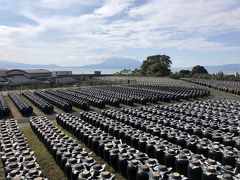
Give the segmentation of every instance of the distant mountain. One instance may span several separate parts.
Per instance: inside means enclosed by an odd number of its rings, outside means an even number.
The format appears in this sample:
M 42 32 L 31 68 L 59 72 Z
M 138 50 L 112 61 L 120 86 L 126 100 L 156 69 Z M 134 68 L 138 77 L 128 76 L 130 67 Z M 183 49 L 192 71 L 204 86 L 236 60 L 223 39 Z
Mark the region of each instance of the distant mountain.
M 55 64 L 27 64 L 14 62 L 4 61 L 0 61 L 0 68 L 56 68 L 61 67 Z
M 229 73 L 240 72 L 240 64 L 224 64 L 226 65 L 222 65 L 208 66 L 204 67 L 211 73 L 215 73 L 221 71 L 225 73 Z
M 134 59 L 126 58 L 110 58 L 112 59 L 108 59 L 103 62 L 98 64 L 94 64 L 81 66 L 81 68 L 97 68 L 108 69 L 112 68 L 119 69 L 132 69 L 139 68 L 141 64 L 141 62 Z
M 210 73 L 216 73 L 222 71 L 224 73 L 231 73 L 240 72 L 240 64 L 227 64 L 223 65 L 218 65 L 208 66 L 204 66 L 208 71 Z M 176 67 L 172 68 L 172 71 L 175 72 L 183 69 L 190 70 L 193 68 L 191 67 L 187 67 L 177 68 Z

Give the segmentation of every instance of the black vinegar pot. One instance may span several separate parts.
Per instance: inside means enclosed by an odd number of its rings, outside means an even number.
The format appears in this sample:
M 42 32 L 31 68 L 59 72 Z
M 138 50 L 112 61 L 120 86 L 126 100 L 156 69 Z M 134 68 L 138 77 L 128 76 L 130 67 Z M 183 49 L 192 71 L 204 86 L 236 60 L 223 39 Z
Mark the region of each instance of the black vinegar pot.
M 141 165 L 140 161 L 139 161 L 135 159 L 134 159 L 130 161 L 129 162 L 127 168 L 127 173 L 128 179 L 135 180 L 136 180 L 136 176 L 138 171 L 138 167 Z

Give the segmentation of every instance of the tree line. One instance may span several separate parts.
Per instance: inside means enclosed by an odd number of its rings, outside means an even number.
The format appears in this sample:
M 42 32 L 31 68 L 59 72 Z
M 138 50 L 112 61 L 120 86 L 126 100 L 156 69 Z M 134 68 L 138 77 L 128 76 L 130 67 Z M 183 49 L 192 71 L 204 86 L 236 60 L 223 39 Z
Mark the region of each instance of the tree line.
M 145 59 L 140 67 L 133 70 L 129 69 L 125 69 L 117 73 L 119 75 L 123 75 L 142 76 L 153 76 L 158 77 L 169 76 L 173 78 L 177 78 L 197 76 L 205 76 L 209 75 L 208 71 L 202 66 L 198 65 L 194 66 L 191 71 L 189 70 L 181 70 L 178 72 L 172 73 L 170 67 L 171 69 L 172 62 L 170 56 L 164 55 L 152 55 L 154 56 L 149 56 Z

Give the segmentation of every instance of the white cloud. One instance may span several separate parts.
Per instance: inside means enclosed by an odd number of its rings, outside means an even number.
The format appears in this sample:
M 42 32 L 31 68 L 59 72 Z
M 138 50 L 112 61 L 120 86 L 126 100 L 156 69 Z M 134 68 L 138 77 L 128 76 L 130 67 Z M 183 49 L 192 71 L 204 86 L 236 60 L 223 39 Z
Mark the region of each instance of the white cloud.
M 240 24 L 240 9 L 238 0 L 200 0 L 196 1 L 186 0 L 151 0 L 143 4 L 138 4 L 138 0 L 113 0 L 97 1 L 98 5 L 87 13 L 76 15 L 70 15 L 60 11 L 63 9 L 74 7 L 85 8 L 89 3 L 93 4 L 93 1 L 63 0 L 43 0 L 38 4 L 30 2 L 25 8 L 24 1 L 21 6 L 15 8 L 17 12 L 36 22 L 37 25 L 23 25 L 19 27 L 13 27 L 0 25 L 0 59 L 15 59 L 30 60 L 34 63 L 44 62 L 49 63 L 57 63 L 66 65 L 70 60 L 72 64 L 84 64 L 97 62 L 102 58 L 110 56 L 123 56 L 122 51 L 131 48 L 155 49 L 170 48 L 178 50 L 204 51 L 217 51 L 235 51 L 239 50 L 239 46 L 226 44 L 216 41 L 210 40 L 213 35 L 234 31 L 239 32 Z M 58 10 L 53 12 L 48 9 Z
M 110 17 L 121 13 L 129 7 L 131 3 L 131 0 L 107 0 L 103 6 L 95 11 L 96 14 L 99 15 L 103 16 L 104 17 Z
M 195 1 L 181 0 L 175 1 L 167 0 L 163 0 L 159 1 L 155 0 L 148 4 L 135 8 L 130 11 L 130 17 L 134 17 L 143 18 L 140 22 L 148 24 L 151 26 L 160 27 L 173 27 L 179 30 L 189 31 L 193 31 L 210 30 L 217 27 L 221 29 L 224 28 L 228 28 L 229 22 L 239 22 L 239 18 L 236 16 L 231 16 L 231 14 L 239 14 L 239 8 L 231 7 L 236 1 L 232 1 L 214 0 L 210 1 L 204 0 Z M 226 27 L 222 26 L 226 24 Z
M 73 6 L 78 5 L 80 4 L 81 6 L 86 5 L 93 4 L 94 2 L 95 1 L 76 0 L 41 0 L 39 4 L 44 8 L 51 9 L 61 10 L 62 9 L 71 8 Z M 95 2 L 97 2 L 96 0 Z

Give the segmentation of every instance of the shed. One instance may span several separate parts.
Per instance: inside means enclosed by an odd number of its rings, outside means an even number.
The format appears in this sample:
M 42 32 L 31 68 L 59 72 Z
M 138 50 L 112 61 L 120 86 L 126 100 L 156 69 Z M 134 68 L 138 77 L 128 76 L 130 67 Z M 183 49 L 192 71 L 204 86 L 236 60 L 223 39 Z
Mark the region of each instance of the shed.
M 10 70 L 6 72 L 8 74 L 6 75 L 13 76 L 23 75 L 29 78 L 47 78 L 51 77 L 51 72 L 47 70 L 43 69 L 14 69 Z

